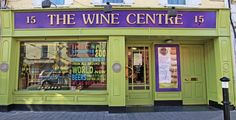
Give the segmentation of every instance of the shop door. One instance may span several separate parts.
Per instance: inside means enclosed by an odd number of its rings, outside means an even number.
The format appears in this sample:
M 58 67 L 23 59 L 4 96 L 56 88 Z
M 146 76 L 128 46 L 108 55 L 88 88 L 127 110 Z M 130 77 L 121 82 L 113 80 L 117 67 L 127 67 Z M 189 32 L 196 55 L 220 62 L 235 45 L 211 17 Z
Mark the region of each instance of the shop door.
M 152 91 L 150 76 L 150 55 L 149 51 L 150 51 L 148 46 L 131 46 L 127 47 L 127 58 L 126 65 L 127 69 L 126 78 L 127 82 L 126 103 L 128 105 L 153 105 L 152 94 L 151 89 Z
M 183 103 L 186 104 L 205 104 L 207 103 L 206 96 L 206 83 L 205 78 L 204 59 L 204 50 L 202 45 L 183 45 L 185 46 L 181 46 L 181 71 L 182 77 L 181 75 L 182 81 L 182 91 Z

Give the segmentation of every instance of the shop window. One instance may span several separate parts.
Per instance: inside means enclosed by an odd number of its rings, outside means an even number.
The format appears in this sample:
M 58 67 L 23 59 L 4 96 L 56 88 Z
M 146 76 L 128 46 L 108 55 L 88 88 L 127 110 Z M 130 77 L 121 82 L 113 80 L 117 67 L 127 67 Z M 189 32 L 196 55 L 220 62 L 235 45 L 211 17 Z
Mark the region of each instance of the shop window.
M 85 41 L 83 42 L 21 42 L 21 47 L 20 51 L 22 55 L 20 57 L 20 65 L 19 86 L 18 84 L 20 90 L 106 90 L 107 72 L 106 61 L 107 43 L 104 41 Z M 47 55 L 47 59 L 42 59 L 46 57 Z
M 176 6 L 176 7 L 180 6 L 189 7 L 193 7 L 201 5 L 201 0 L 160 0 L 159 3 L 160 1 L 160 5 L 165 6 Z
M 68 6 L 72 4 L 73 2 L 73 0 L 51 0 L 51 2 L 57 5 L 57 7 L 66 6 Z M 44 0 L 32 0 L 32 3 L 33 7 L 41 7 L 42 1 Z M 55 7 L 54 5 L 51 5 L 51 7 Z
M 104 5 L 107 3 L 105 2 L 110 2 L 112 6 L 113 5 L 132 5 L 133 4 L 133 0 L 93 0 L 92 4 L 93 3 L 95 5 Z
M 112 3 L 123 3 L 125 1 L 123 0 L 103 0 L 103 3 L 109 2 Z
M 185 5 L 186 4 L 185 0 L 168 0 L 168 4 L 172 4 L 181 5 Z
M 48 46 L 42 46 L 41 52 L 42 50 L 41 54 L 41 58 L 47 58 L 48 56 Z

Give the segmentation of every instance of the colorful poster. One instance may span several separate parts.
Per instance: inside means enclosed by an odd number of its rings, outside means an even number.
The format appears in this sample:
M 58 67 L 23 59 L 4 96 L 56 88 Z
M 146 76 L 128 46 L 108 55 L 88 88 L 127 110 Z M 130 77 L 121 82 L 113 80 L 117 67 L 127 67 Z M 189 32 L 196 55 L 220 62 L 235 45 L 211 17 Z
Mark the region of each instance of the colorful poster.
M 69 49 L 68 50 L 68 56 L 71 58 L 72 62 L 71 61 L 72 69 L 71 67 L 72 74 L 71 79 L 72 77 L 72 81 L 105 81 L 106 77 L 106 42 L 96 42 L 90 43 L 92 42 L 85 42 L 83 43 L 69 43 L 67 44 Z
M 180 81 L 180 73 L 179 54 L 179 46 L 177 45 L 171 44 L 173 45 L 156 45 L 156 67 L 156 85 L 157 91 L 179 91 L 181 86 Z

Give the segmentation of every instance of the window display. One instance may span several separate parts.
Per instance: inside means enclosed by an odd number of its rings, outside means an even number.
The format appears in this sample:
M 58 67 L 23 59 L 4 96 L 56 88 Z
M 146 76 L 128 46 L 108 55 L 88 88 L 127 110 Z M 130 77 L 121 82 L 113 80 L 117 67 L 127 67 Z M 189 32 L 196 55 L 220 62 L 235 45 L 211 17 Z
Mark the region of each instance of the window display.
M 156 74 L 157 86 L 156 84 L 157 91 L 180 91 L 181 87 L 180 78 L 180 72 L 179 53 L 179 46 L 177 45 L 172 44 L 170 45 L 156 45 L 155 51 L 156 53 Z
M 83 42 L 22 42 L 20 49 L 20 65 L 19 86 L 18 86 L 20 90 L 24 89 L 31 90 L 106 90 L 106 59 L 107 43 L 104 41 L 85 41 Z

